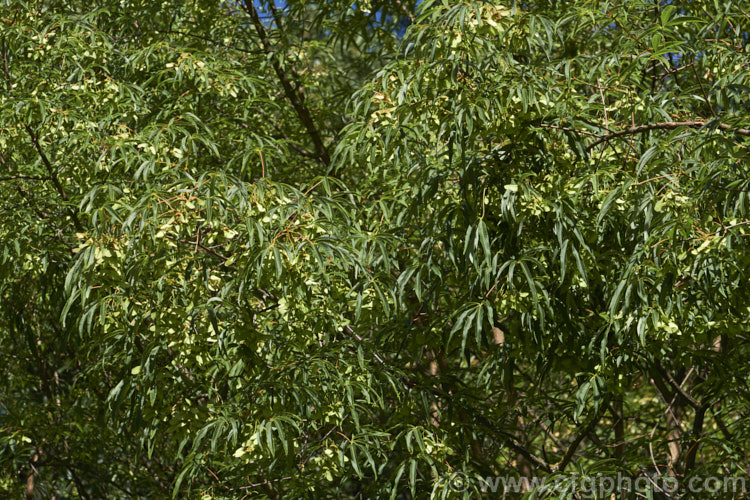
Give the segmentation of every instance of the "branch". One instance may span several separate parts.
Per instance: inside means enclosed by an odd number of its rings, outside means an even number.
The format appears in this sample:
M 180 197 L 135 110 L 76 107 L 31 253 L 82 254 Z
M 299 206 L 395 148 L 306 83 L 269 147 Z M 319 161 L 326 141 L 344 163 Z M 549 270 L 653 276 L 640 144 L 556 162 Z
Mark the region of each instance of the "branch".
M 156 483 L 164 492 L 168 492 L 170 489 L 168 485 L 162 480 L 158 474 L 154 469 L 149 459 L 141 453 L 143 461 L 146 468 L 152 475 Z
M 615 456 L 618 460 L 622 460 L 625 453 L 625 431 L 624 408 L 623 400 L 622 396 L 618 396 L 612 406 L 613 419 L 615 419 L 614 426 L 616 446 L 614 450 Z
M 413 21 L 414 19 L 414 13 L 409 11 L 407 7 L 405 6 L 401 0 L 395 0 L 395 2 L 401 9 L 409 19 Z
M 292 476 L 287 476 L 276 479 L 268 479 L 262 482 L 256 483 L 252 483 L 246 486 L 244 486 L 234 489 L 241 490 L 245 490 L 254 488 L 262 486 L 270 485 L 274 483 L 292 479 Z
M 682 472 L 686 475 L 692 471 L 695 466 L 696 457 L 700 444 L 700 439 L 702 435 L 706 410 L 710 406 L 706 404 L 697 409 L 696 410 L 693 423 L 692 433 L 692 437 L 685 460 L 685 465 Z
M 600 134 L 595 133 L 570 127 L 552 125 L 543 123 L 540 123 L 539 126 L 543 128 L 547 128 L 559 130 L 572 132 L 583 135 L 591 136 L 599 138 L 604 137 Z
M 534 455 L 525 448 L 519 444 L 514 441 L 516 440 L 512 437 L 509 437 L 506 442 L 513 450 L 522 455 L 528 460 L 535 466 L 540 469 L 548 473 L 553 473 L 553 468 L 543 459 Z
M 364 342 L 362 338 L 357 334 L 354 331 L 348 324 L 344 328 L 348 334 L 354 336 L 354 337 L 358 342 L 362 343 Z M 381 365 L 386 366 L 386 364 L 384 360 L 379 356 L 377 352 L 373 351 L 373 355 L 374 357 Z
M 723 421 L 715 408 L 712 408 L 712 412 L 714 417 L 714 420 L 719 428 L 725 439 L 729 441 L 734 441 L 734 437 L 729 430 L 726 425 Z
M 68 201 L 68 196 L 64 188 L 58 179 L 56 171 L 47 157 L 39 142 L 38 138 L 31 127 L 28 125 L 24 125 L 24 128 L 28 134 L 35 149 L 38 153 L 49 174 L 49 178 L 53 183 L 56 189 L 62 198 L 63 201 Z M 74 210 L 70 209 L 70 215 L 75 227 L 78 232 L 83 233 L 84 229 Z
M 674 377 L 658 364 L 656 366 L 656 371 L 660 374 L 662 378 L 668 382 L 671 387 L 675 389 L 678 394 L 692 407 L 697 410 L 704 406 L 684 390 L 680 384 L 673 378 Z
M 261 55 L 265 52 L 260 51 L 248 50 L 228 45 L 217 40 L 199 35 L 182 31 L 176 30 L 168 30 L 163 32 L 163 33 L 180 35 L 197 39 L 205 41 L 212 44 L 216 46 L 246 54 L 257 55 Z
M 82 482 L 76 473 L 73 467 L 68 466 L 67 469 L 69 471 L 74 482 L 78 493 L 80 497 L 87 500 L 91 500 L 91 497 L 86 490 Z
M 701 128 L 711 123 L 706 121 L 686 121 L 684 122 L 666 122 L 650 124 L 646 125 L 634 126 L 603 136 L 599 139 L 587 147 L 587 151 L 592 149 L 598 145 L 615 138 L 627 135 L 633 135 L 654 130 L 671 130 L 683 127 L 694 128 Z M 750 129 L 732 128 L 729 124 L 719 123 L 716 128 L 727 131 L 730 131 L 738 135 L 750 137 Z
M 169 240 L 185 244 L 192 246 L 196 249 L 195 252 L 199 248 L 208 254 L 223 261 L 222 264 L 228 260 L 232 256 L 225 256 L 213 249 L 216 247 L 208 247 L 202 244 L 198 238 L 194 241 L 190 241 L 183 239 L 168 234 L 164 236 Z
M 594 429 L 598 423 L 601 417 L 601 412 L 596 412 L 587 424 L 570 444 L 562 460 L 552 468 L 557 472 L 562 472 L 573 459 L 575 453 L 582 440 L 588 436 Z M 607 407 L 605 403 L 602 407 Z
M 286 74 L 280 64 L 269 41 L 268 35 L 252 0 L 245 0 L 242 5 L 248 14 L 260 39 L 263 50 L 271 61 L 273 68 L 281 83 L 285 94 L 291 103 L 312 141 L 318 158 L 327 167 L 330 163 L 330 158 L 322 139 L 309 110 L 304 103 L 304 94 L 299 82 L 293 82 Z
M 21 174 L 9 176 L 4 177 L 0 177 L 0 181 L 17 180 L 36 180 L 43 181 L 51 179 L 47 177 L 31 176 Z

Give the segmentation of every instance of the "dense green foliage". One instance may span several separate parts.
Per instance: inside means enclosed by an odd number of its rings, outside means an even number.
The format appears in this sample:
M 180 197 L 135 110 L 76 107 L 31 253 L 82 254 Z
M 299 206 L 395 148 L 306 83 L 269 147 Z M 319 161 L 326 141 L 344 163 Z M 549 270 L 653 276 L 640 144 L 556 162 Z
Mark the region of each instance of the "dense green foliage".
M 588 474 L 746 477 L 750 464 L 750 149 L 750 13 L 741 0 L 589 1 L 508 3 L 390 0 L 266 3 L 224 1 L 2 0 L 0 11 L 0 297 L 0 496 L 37 498 L 426 498 L 479 497 L 484 477 L 541 475 L 562 479 Z M 550 498 L 573 498 L 571 490 L 538 492 Z M 457 473 L 469 489 L 457 492 Z

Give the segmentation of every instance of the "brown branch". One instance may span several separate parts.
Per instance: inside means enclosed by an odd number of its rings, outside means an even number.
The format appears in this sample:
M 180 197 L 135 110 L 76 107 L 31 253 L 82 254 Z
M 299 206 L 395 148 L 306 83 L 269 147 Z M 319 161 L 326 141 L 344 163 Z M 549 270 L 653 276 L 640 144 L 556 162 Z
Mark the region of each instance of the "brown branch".
M 28 134 L 35 149 L 38 153 L 49 174 L 49 178 L 52 182 L 60 195 L 63 201 L 68 201 L 68 196 L 64 188 L 60 182 L 55 170 L 40 144 L 38 138 L 31 127 L 28 125 L 24 125 L 24 128 Z M 84 229 L 74 210 L 70 209 L 70 215 L 75 227 L 78 232 L 83 233 Z
M 726 440 L 733 442 L 735 438 L 729 430 L 726 425 L 723 421 L 720 414 L 718 412 L 715 407 L 712 410 L 714 420 Z
M 663 81 L 668 77 L 672 75 L 682 71 L 688 68 L 693 66 L 695 63 L 693 62 L 688 64 L 687 64 L 669 71 L 664 74 L 661 79 Z
M 703 405 L 694 398 L 684 390 L 678 382 L 674 379 L 672 375 L 659 365 L 657 365 L 656 370 L 663 379 L 667 381 L 670 386 L 675 389 L 675 390 L 689 405 L 695 409 L 700 409 Z
M 10 75 L 8 63 L 7 50 L 5 40 L 3 36 L 2 44 L 0 44 L 0 51 L 2 51 L 3 65 L 3 72 L 5 77 L 5 81 L 7 86 L 7 90 L 10 91 L 12 87 L 11 86 Z
M 750 224 L 750 221 L 744 221 L 742 222 L 741 222 L 722 227 L 722 229 L 712 232 L 714 233 L 709 233 L 709 235 L 714 235 L 722 232 L 722 236 L 725 235 L 728 230 L 733 228 Z
M 82 482 L 76 473 L 73 467 L 68 466 L 67 469 L 70 473 L 76 487 L 76 491 L 77 491 L 80 497 L 86 500 L 90 500 L 91 498 Z
M 242 5 L 248 14 L 257 33 L 264 51 L 270 59 L 274 70 L 282 85 L 285 94 L 291 103 L 312 141 L 318 158 L 327 167 L 330 163 L 330 157 L 328 153 L 310 112 L 304 103 L 305 98 L 303 90 L 298 81 L 294 82 L 287 76 L 270 44 L 269 37 L 254 5 L 251 0 L 245 0 Z M 293 75 L 297 73 L 292 70 Z
M 158 474 L 154 469 L 149 459 L 142 454 L 142 460 L 147 470 L 151 473 L 153 478 L 156 483 L 164 492 L 168 492 L 170 489 L 168 485 L 162 480 Z
M 598 145 L 618 137 L 629 135 L 633 135 L 654 130 L 671 130 L 683 127 L 692 128 L 701 128 L 711 123 L 706 121 L 687 121 L 683 122 L 666 122 L 650 124 L 646 125 L 634 126 L 605 135 L 587 147 L 587 151 L 592 149 Z M 734 128 L 727 124 L 719 123 L 716 128 L 726 131 L 732 132 L 738 135 L 750 137 L 750 129 Z
M 346 332 L 350 335 L 354 336 L 354 337 L 358 342 L 362 343 L 364 342 L 362 338 L 357 334 L 354 331 L 348 324 L 344 328 Z M 373 351 L 373 356 L 381 365 L 386 366 L 386 364 L 384 360 L 379 356 L 377 352 Z
M 208 254 L 223 261 L 222 264 L 228 260 L 232 256 L 225 256 L 213 249 L 216 247 L 208 247 L 199 242 L 199 237 L 200 236 L 196 237 L 196 241 L 191 241 L 175 237 L 171 235 L 165 235 L 166 239 L 184 244 L 194 246 L 195 249 L 194 252 L 199 248 Z M 216 246 L 222 246 L 221 244 Z
M 556 471 L 562 472 L 573 459 L 575 453 L 582 440 L 588 436 L 594 429 L 598 423 L 601 417 L 601 412 L 596 412 L 590 419 L 590 420 L 584 428 L 574 439 L 570 444 L 562 460 L 552 468 Z M 602 407 L 607 407 L 605 403 Z
M 538 468 L 548 473 L 553 472 L 553 468 L 543 459 L 534 455 L 525 448 L 516 442 L 513 437 L 509 437 L 506 442 L 508 446 L 521 455 Z
M 543 128 L 548 128 L 558 130 L 573 132 L 578 134 L 601 138 L 604 136 L 591 132 L 570 127 L 559 126 L 546 124 L 544 123 L 540 123 L 539 126 Z
M 709 405 L 705 404 L 696 410 L 693 423 L 691 440 L 688 446 L 688 450 L 686 455 L 684 468 L 682 472 L 686 474 L 690 473 L 694 467 L 698 450 L 700 446 L 699 440 L 702 434 L 706 410 L 708 409 Z
M 625 430 L 624 407 L 622 396 L 618 396 L 612 406 L 612 413 L 615 420 L 614 424 L 615 438 L 616 445 L 614 450 L 616 459 L 619 461 L 623 460 L 625 453 Z
M 29 463 L 30 471 L 26 478 L 26 485 L 25 492 L 27 500 L 32 500 L 35 496 L 35 477 L 38 472 L 36 465 L 39 461 L 40 456 L 42 453 L 41 449 L 34 454 L 32 461 Z
M 658 373 L 656 368 L 652 368 L 650 375 L 651 381 L 667 406 L 664 414 L 669 414 L 670 419 L 667 424 L 671 429 L 667 437 L 667 442 L 669 450 L 668 470 L 674 474 L 682 453 L 682 449 L 680 445 L 680 440 L 684 432 L 682 428 L 682 419 L 684 411 L 682 400 L 678 401 L 679 391 L 671 393 Z M 691 368 L 685 376 L 680 376 L 682 382 L 677 386 L 681 389 L 695 369 Z M 655 426 L 652 430 L 650 437 L 653 438 L 657 427 Z M 651 449 L 652 445 L 651 440 L 649 442 L 649 449 Z M 654 459 L 654 464 L 658 472 L 658 467 Z
M 238 490 L 245 490 L 263 486 L 271 485 L 271 484 L 287 480 L 292 479 L 292 475 L 270 480 L 266 480 L 262 482 L 256 483 L 252 483 L 246 486 L 239 487 L 234 489 Z

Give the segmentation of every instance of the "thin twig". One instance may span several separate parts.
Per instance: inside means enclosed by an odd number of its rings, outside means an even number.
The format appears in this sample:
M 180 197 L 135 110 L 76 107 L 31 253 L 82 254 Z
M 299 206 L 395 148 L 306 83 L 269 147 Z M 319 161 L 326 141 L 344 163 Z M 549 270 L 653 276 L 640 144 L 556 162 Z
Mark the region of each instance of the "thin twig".
M 552 125 L 542 123 L 538 125 L 543 128 L 547 128 L 559 130 L 568 131 L 583 135 L 591 136 L 599 138 L 603 137 L 602 135 L 587 131 L 573 128 L 560 126 Z
M 20 174 L 16 175 L 8 176 L 4 177 L 0 177 L 0 181 L 15 180 L 34 180 L 45 181 L 51 179 L 47 177 L 31 176 Z
M 683 127 L 692 128 L 701 128 L 706 126 L 711 122 L 700 121 L 668 122 L 663 122 L 637 126 L 633 126 L 612 133 L 604 136 L 587 147 L 588 151 L 600 144 L 615 138 L 627 135 L 633 135 L 654 130 L 671 130 Z M 750 129 L 734 128 L 727 124 L 721 123 L 717 123 L 716 128 L 726 131 L 732 132 L 738 135 L 750 137 Z

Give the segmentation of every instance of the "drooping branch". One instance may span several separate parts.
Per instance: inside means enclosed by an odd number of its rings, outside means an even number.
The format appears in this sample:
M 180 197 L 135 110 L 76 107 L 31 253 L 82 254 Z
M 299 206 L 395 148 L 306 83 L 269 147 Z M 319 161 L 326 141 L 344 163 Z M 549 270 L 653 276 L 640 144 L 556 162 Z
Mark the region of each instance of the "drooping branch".
M 643 133 L 654 130 L 671 130 L 683 127 L 692 128 L 701 128 L 706 126 L 711 122 L 705 121 L 686 121 L 682 122 L 665 122 L 629 127 L 603 136 L 588 146 L 586 150 L 590 150 L 598 145 L 618 137 Z M 723 123 L 719 123 L 715 125 L 718 129 L 731 132 L 738 135 L 750 137 L 750 129 L 734 128 L 727 124 Z
M 273 68 L 282 85 L 285 95 L 289 100 L 313 143 L 317 157 L 327 167 L 330 163 L 330 157 L 326 149 L 321 136 L 315 124 L 311 114 L 305 103 L 304 92 L 298 81 L 296 82 L 289 78 L 281 65 L 269 40 L 268 34 L 252 1 L 245 0 L 242 5 L 250 17 L 253 25 L 259 37 L 263 50 L 270 60 Z M 297 73 L 292 71 L 293 75 Z

